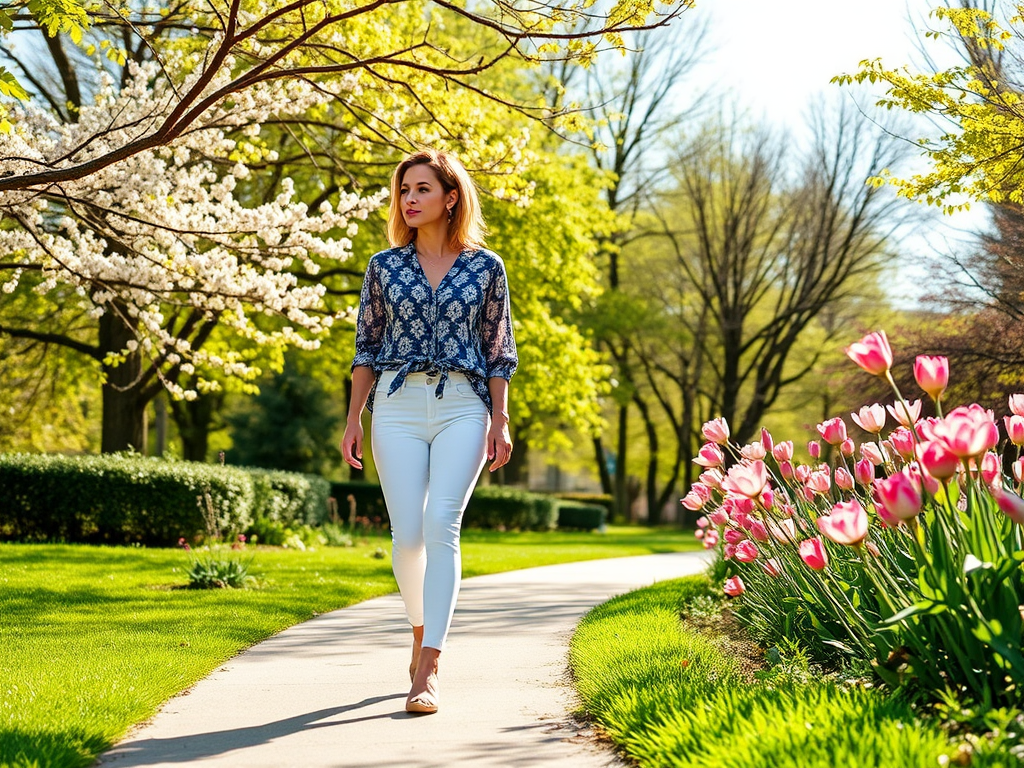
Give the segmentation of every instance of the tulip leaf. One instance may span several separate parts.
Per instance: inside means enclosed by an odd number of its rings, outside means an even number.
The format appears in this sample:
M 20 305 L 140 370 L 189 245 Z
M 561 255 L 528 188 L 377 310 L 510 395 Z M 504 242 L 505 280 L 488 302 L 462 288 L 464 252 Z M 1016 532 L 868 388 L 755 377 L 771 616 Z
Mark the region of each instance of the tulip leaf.
M 905 608 L 883 621 L 884 624 L 892 624 L 900 622 L 908 618 L 919 615 L 938 615 L 949 609 L 946 604 L 931 600 L 923 600 Z

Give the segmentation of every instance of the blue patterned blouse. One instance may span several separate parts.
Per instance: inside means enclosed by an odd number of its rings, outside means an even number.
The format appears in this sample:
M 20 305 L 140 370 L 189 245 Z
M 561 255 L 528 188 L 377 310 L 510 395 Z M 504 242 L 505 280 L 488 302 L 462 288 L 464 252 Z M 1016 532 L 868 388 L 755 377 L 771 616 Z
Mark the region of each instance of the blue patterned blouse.
M 512 324 L 506 274 L 502 258 L 489 250 L 463 250 L 434 292 L 421 267 L 413 244 L 376 253 L 369 261 L 362 286 L 355 343 L 356 351 L 352 366 L 371 366 L 378 380 L 382 371 L 398 370 L 387 396 L 398 390 L 410 372 L 436 371 L 442 374 L 435 393 L 441 399 L 450 370 L 464 373 L 490 412 L 493 408 L 486 380 L 494 376 L 510 380 L 517 367 L 518 359 Z M 375 385 L 368 398 L 367 408 L 372 412 Z

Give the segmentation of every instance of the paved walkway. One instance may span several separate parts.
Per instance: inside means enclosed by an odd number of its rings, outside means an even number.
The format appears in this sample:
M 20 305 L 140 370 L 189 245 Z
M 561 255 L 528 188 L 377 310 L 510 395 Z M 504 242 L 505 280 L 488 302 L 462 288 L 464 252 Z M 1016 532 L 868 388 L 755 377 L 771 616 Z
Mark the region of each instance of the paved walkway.
M 411 637 L 396 593 L 317 617 L 280 633 L 228 662 L 186 693 L 168 702 L 155 718 L 101 758 L 99 764 L 112 767 L 201 765 L 240 768 L 341 768 L 466 768 L 553 766 L 560 768 L 604 768 L 623 764 L 570 720 L 576 700 L 567 676 L 567 642 L 576 623 L 586 611 L 614 595 L 661 580 L 698 572 L 704 567 L 703 553 L 677 553 L 549 566 L 464 580 L 447 649 L 440 659 L 441 709 L 436 715 L 414 716 L 404 713 Z

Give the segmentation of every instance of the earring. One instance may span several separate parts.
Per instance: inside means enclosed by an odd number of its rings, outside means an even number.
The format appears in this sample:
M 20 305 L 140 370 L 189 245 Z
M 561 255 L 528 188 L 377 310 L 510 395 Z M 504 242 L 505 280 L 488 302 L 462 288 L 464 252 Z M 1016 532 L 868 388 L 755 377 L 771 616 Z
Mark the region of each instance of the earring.
M 447 216 L 449 224 L 452 221 L 453 217 L 453 206 L 447 208 Z

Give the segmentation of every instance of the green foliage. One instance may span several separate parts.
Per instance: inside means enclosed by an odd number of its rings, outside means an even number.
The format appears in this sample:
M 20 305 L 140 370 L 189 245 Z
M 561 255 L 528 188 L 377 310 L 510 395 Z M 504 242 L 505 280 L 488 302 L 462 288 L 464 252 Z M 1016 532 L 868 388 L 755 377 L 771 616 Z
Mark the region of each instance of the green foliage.
M 331 483 L 318 475 L 270 470 L 252 467 L 242 467 L 251 475 L 254 492 L 254 519 L 285 523 L 317 525 L 325 520 L 330 510 L 329 503 L 332 493 Z
M 602 506 L 610 517 L 614 509 L 614 499 L 611 495 L 602 493 L 570 492 L 554 493 L 555 497 L 561 500 L 575 502 L 587 505 L 597 505 Z
M 601 505 L 561 501 L 558 506 L 557 528 L 564 529 L 595 530 L 606 524 L 607 510 L 605 506 Z
M 193 589 L 242 588 L 249 586 L 255 582 L 255 577 L 248 573 L 255 555 L 250 555 L 246 558 L 231 549 L 225 549 L 221 544 L 198 551 L 189 549 L 190 562 L 186 571 L 189 581 L 189 587 Z
M 351 526 L 355 524 L 356 518 L 360 517 L 370 520 L 379 519 L 383 522 L 388 521 L 387 510 L 380 484 L 363 481 L 331 482 L 331 496 L 336 500 L 338 515 Z
M 464 526 L 505 530 L 534 530 L 541 531 L 555 529 L 558 521 L 558 501 L 554 497 L 501 486 L 477 486 L 467 506 L 464 518 Z
M 228 416 L 234 446 L 228 452 L 228 461 L 233 464 L 248 465 L 305 473 L 326 474 L 339 464 L 340 454 L 335 445 L 334 434 L 340 419 L 336 412 L 334 402 L 321 383 L 301 371 L 293 354 L 285 355 L 284 369 L 260 385 L 259 392 L 242 411 Z
M 749 681 L 736 658 L 722 646 L 723 639 L 689 630 L 678 619 L 689 605 L 710 594 L 710 581 L 701 576 L 662 583 L 619 597 L 591 611 L 579 625 L 570 644 L 570 663 L 585 710 L 639 766 L 750 768 L 832 768 L 836 766 L 933 766 L 958 754 L 937 726 L 920 719 L 905 702 L 862 687 L 849 687 L 823 678 L 800 679 L 801 660 L 780 658 L 788 667 L 763 681 Z M 1010 759 L 1005 750 L 999 759 Z

